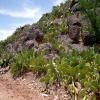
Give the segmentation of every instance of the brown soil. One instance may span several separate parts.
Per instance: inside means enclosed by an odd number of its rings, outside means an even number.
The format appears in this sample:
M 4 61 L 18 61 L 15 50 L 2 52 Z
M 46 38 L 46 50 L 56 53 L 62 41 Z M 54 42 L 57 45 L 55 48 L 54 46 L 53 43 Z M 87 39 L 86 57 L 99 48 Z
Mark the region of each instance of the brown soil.
M 13 80 L 13 77 L 12 79 L 9 73 L 6 74 L 0 75 L 0 100 L 53 100 L 52 98 L 47 95 L 45 95 L 41 94 L 38 90 L 31 85 L 32 84 L 27 82 L 30 82 L 25 79 L 21 79 Z
M 21 77 L 20 77 L 15 80 L 12 78 L 10 73 L 8 72 L 5 74 L 0 74 L 0 100 L 72 100 L 70 95 L 68 91 L 65 91 L 65 89 L 61 87 L 54 85 L 51 87 L 51 85 L 48 89 L 45 85 L 46 84 L 41 83 L 38 78 L 36 78 L 34 74 L 31 72 L 25 74 Z

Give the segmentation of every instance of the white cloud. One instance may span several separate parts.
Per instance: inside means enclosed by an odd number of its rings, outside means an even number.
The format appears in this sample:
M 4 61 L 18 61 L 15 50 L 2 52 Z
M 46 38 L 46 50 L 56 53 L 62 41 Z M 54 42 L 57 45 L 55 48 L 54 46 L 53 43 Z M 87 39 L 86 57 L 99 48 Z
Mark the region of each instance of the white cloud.
M 23 26 L 26 24 L 32 24 L 30 23 L 14 23 L 10 26 L 12 27 L 8 29 L 9 28 L 1 29 L 0 30 L 0 40 L 4 40 L 8 38 L 7 37 L 11 36 L 15 31 L 18 27 Z
M 1 27 L 0 30 L 0 40 L 4 40 L 5 39 L 9 36 L 11 36 L 16 29 L 18 27 L 22 26 L 26 24 L 31 24 L 36 22 L 41 18 L 43 13 L 44 13 L 41 9 L 41 8 L 35 5 L 34 6 L 33 0 L 31 3 L 31 0 L 24 0 L 23 4 L 21 4 L 21 8 L 17 9 L 17 7 L 15 10 L 11 9 L 7 9 L 4 7 L 5 8 L 0 8 L 0 14 L 6 16 L 6 17 L 9 16 L 13 18 L 18 18 L 20 21 L 22 19 L 26 21 L 22 22 L 24 21 L 20 22 L 22 21 L 18 22 L 16 19 L 16 22 L 12 23 L 11 22 L 11 26 L 9 22 L 9 29 L 4 27 L 3 30 Z
M 54 2 L 53 3 L 55 6 L 61 4 L 59 3 L 63 3 L 67 0 L 53 0 Z
M 12 35 L 14 31 L 14 29 L 0 29 L 0 40 L 3 40 L 7 38 L 7 37 Z
M 37 19 L 41 17 L 42 12 L 41 12 L 40 8 L 36 8 L 24 7 L 23 9 L 19 11 L 17 10 L 15 11 L 7 9 L 0 9 L 0 14 L 12 17 L 17 18 L 26 18 L 33 19 L 37 17 Z

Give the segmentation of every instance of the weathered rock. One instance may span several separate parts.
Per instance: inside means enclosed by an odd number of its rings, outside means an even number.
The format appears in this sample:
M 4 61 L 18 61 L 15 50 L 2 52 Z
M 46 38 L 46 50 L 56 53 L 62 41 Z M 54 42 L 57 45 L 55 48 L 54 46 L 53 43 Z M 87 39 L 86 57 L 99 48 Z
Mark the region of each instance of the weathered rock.
M 96 43 L 96 37 L 94 35 L 86 34 L 88 35 L 84 36 L 83 43 L 84 41 L 84 45 L 94 45 L 92 44 Z
M 35 43 L 33 40 L 29 40 L 25 42 L 25 47 L 30 49 L 31 48 L 35 47 L 34 46 L 34 42 Z
M 70 8 L 71 12 L 75 13 L 75 12 L 79 11 L 78 4 L 78 2 L 77 2 L 71 7 Z
M 58 55 L 58 51 L 54 49 L 50 43 L 43 43 L 42 45 L 41 43 L 37 49 L 37 51 L 41 51 L 39 52 L 44 51 L 45 51 L 44 58 L 48 59 L 52 59 L 58 57 L 57 53 Z
M 22 50 L 23 49 L 30 49 L 35 47 L 33 46 L 37 46 L 42 43 L 43 39 L 43 35 L 42 31 L 41 33 L 39 29 L 33 26 L 28 26 L 30 27 L 26 29 L 28 30 L 22 31 L 23 32 L 19 34 L 19 38 L 15 41 L 12 42 L 14 43 L 9 43 L 6 48 L 6 51 L 11 52 L 18 52 Z M 23 30 L 23 27 L 20 29 Z
M 10 67 L 8 66 L 9 67 L 1 68 L 0 69 L 0 74 L 4 74 L 9 71 Z
M 70 5 L 70 9 L 76 4 L 78 3 L 78 0 L 72 0 L 71 4 Z
M 49 43 L 44 43 L 39 45 L 39 50 L 38 48 L 39 51 L 44 50 L 48 50 L 52 48 L 52 45 Z
M 70 5 L 70 12 L 74 14 L 71 16 L 70 17 L 68 22 L 69 32 L 69 36 L 73 41 L 73 43 L 79 43 L 80 41 L 81 34 L 82 26 L 82 20 L 79 7 L 78 8 L 79 5 L 78 0 L 72 0 L 72 1 Z
M 87 47 L 82 44 L 75 44 L 71 42 L 73 42 L 72 38 L 71 40 L 67 34 L 67 36 L 65 35 L 59 35 L 58 40 L 58 42 L 60 42 L 64 48 L 66 53 L 67 52 L 68 52 L 74 49 L 80 52 L 81 51 L 87 50 L 89 48 Z
M 6 46 L 6 51 L 13 52 L 14 52 L 13 43 L 12 45 L 11 43 Z
M 70 17 L 68 25 L 69 27 L 69 36 L 73 41 L 75 43 L 79 43 L 80 36 L 81 30 L 81 21 L 79 17 L 78 19 L 75 15 L 71 17 Z

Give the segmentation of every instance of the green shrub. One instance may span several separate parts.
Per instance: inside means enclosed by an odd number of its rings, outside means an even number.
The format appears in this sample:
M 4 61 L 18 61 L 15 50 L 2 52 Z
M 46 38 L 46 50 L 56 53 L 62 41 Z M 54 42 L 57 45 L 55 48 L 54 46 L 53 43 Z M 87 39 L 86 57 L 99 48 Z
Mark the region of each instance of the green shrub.
M 90 21 L 89 22 L 91 25 L 88 26 L 92 28 L 91 29 L 90 31 L 89 29 L 90 35 L 93 34 L 94 34 L 95 40 L 96 38 L 96 43 L 100 43 L 100 13 L 99 15 L 100 7 L 100 1 L 98 0 L 79 0 L 80 8 L 82 13 L 85 14 L 86 18 Z
M 55 40 L 56 42 L 56 39 L 55 39 L 59 34 L 63 32 L 67 33 L 68 29 L 67 24 L 66 20 L 67 21 L 69 13 L 69 9 L 68 4 L 70 3 L 67 2 L 63 4 L 62 2 L 62 4 L 58 6 L 54 6 L 52 11 L 53 12 L 44 14 L 37 24 L 37 25 L 44 34 L 45 41 L 47 42 L 48 41 L 54 43 Z M 61 24 L 57 24 L 57 21 L 55 24 L 55 20 L 58 20 L 58 22 L 59 23 L 59 21 L 62 21 L 60 23 Z
M 11 64 L 11 71 L 13 75 L 13 76 L 17 76 L 21 75 L 26 72 L 30 70 L 29 66 L 31 61 L 35 59 L 35 53 L 32 51 L 22 51 L 22 52 L 17 54 L 14 60 Z
M 21 51 L 23 52 L 17 54 L 14 60 L 11 64 L 11 71 L 14 77 L 16 77 L 21 75 L 29 71 L 33 71 L 31 72 L 41 74 L 46 73 L 46 69 L 47 71 L 46 66 L 47 62 L 46 61 L 43 57 L 44 56 L 40 53 L 37 53 L 33 51 L 29 50 L 25 51 Z
M 0 48 L 0 66 L 3 67 L 8 67 L 10 64 L 13 58 L 13 55 L 10 53 L 5 52 L 3 48 Z
M 30 64 L 30 68 L 32 71 L 32 72 L 36 73 L 41 76 L 41 74 L 45 74 L 48 68 L 47 67 L 48 62 L 47 61 L 43 56 L 41 53 L 37 53 L 39 54 L 36 54 L 35 59 L 32 60 Z
M 80 82 L 82 85 L 84 89 L 85 86 L 86 90 L 95 91 L 93 92 L 100 91 L 100 84 L 99 86 L 100 80 L 100 63 L 99 58 L 100 60 L 100 54 L 94 52 L 94 49 L 90 49 L 86 51 L 85 51 L 78 53 L 80 52 L 74 51 L 70 52 L 59 59 L 52 60 L 52 61 L 48 63 L 48 69 L 46 74 L 43 78 L 43 81 L 48 84 L 52 84 L 58 82 L 65 84 L 65 86 L 69 84 L 75 83 L 76 82 Z

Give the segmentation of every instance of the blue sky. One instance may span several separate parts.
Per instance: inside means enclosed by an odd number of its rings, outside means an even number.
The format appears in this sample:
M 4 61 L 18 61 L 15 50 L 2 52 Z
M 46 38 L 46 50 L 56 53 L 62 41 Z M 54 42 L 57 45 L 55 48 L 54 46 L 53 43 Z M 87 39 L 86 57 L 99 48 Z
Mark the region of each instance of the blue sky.
M 36 22 L 41 18 L 42 14 L 47 13 L 45 12 L 50 12 L 52 8 L 52 6 L 57 5 L 61 4 L 59 3 L 66 1 L 64 0 L 0 0 L 0 40 L 4 40 L 5 39 L 9 36 L 14 32 L 16 28 L 22 26 L 26 24 L 31 24 Z

